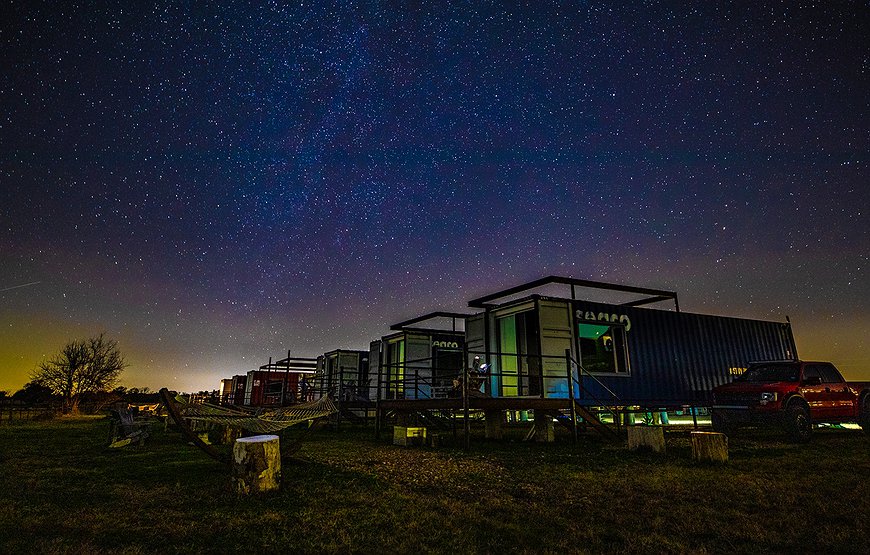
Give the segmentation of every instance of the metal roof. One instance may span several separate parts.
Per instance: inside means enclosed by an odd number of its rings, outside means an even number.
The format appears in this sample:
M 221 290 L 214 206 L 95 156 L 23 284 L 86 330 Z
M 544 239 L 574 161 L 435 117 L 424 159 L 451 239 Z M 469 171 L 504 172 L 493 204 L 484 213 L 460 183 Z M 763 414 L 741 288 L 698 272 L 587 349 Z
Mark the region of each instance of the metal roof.
M 422 328 L 428 331 L 456 331 L 456 320 L 458 319 L 463 320 L 471 314 L 439 311 L 435 311 L 401 322 L 391 325 L 389 330 L 400 331 L 404 330 L 415 324 L 437 318 L 449 318 L 452 320 L 453 330 L 445 330 Z
M 494 301 L 520 293 L 548 285 L 555 284 L 567 285 L 571 286 L 572 298 L 576 298 L 575 287 L 581 287 L 644 295 L 647 297 L 620 304 L 628 307 L 640 306 L 668 300 L 674 300 L 675 308 L 679 313 L 679 304 L 676 292 L 656 289 L 573 278 L 561 276 L 549 276 L 506 289 L 469 301 L 468 306 L 475 308 L 485 308 L 492 305 Z
M 258 370 L 273 371 L 278 371 L 300 373 L 315 373 L 318 359 L 314 358 L 287 357 L 283 359 L 260 366 Z

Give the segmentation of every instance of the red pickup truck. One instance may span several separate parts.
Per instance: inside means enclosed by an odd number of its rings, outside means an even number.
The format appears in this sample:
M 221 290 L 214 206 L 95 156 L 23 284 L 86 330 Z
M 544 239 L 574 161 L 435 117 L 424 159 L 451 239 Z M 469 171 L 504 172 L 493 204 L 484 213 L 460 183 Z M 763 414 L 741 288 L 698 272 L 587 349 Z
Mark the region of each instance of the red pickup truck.
M 870 435 L 870 382 L 846 382 L 840 373 L 831 363 L 802 361 L 768 361 L 750 364 L 745 372 L 731 383 L 713 388 L 712 424 L 715 430 L 728 434 L 740 425 L 755 424 L 781 424 L 793 440 L 803 442 L 810 440 L 814 422 L 838 423 L 847 422 L 856 422 Z

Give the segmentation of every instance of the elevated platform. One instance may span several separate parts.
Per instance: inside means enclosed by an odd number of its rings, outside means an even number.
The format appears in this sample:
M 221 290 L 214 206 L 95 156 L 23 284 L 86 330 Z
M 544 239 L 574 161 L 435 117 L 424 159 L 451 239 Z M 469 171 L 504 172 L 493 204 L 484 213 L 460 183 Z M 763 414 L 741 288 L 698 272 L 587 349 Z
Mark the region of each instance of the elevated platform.
M 532 409 L 549 410 L 561 410 L 570 408 L 570 400 L 566 398 L 543 398 L 537 397 L 469 397 L 468 402 L 470 410 L 528 410 Z M 379 405 L 380 409 L 402 411 L 463 409 L 463 400 L 459 398 L 444 398 L 442 399 L 402 399 L 380 400 Z

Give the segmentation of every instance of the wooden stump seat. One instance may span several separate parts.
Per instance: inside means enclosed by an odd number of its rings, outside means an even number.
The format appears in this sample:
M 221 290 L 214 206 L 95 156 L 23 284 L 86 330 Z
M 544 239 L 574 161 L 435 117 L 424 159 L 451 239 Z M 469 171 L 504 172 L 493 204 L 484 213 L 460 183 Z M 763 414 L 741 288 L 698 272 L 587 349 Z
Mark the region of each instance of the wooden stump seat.
M 728 461 L 728 439 L 726 435 L 722 433 L 712 432 L 703 432 L 698 431 L 691 432 L 692 454 L 692 459 L 697 462 L 703 462 L 724 463 Z
M 628 434 L 628 446 L 629 450 L 648 449 L 656 453 L 665 453 L 665 440 L 662 426 L 627 426 Z
M 260 493 L 279 489 L 281 474 L 281 455 L 278 435 L 259 435 L 237 439 L 233 446 L 232 475 L 233 483 L 237 492 L 243 494 Z

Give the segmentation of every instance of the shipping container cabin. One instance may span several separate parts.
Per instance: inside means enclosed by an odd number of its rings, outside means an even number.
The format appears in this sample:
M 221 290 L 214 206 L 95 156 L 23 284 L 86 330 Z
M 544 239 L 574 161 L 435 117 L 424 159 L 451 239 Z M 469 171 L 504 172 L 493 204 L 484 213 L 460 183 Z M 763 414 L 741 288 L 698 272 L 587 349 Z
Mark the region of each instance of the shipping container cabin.
M 369 351 L 339 349 L 323 354 L 317 358 L 317 373 L 314 378 L 314 396 L 318 398 L 330 393 L 334 398 L 344 401 L 369 401 L 374 399 L 371 394 L 374 390 L 372 384 L 373 380 L 369 373 Z
M 390 329 L 395 332 L 371 343 L 369 356 L 370 366 L 370 375 L 378 377 L 377 399 L 436 399 L 449 397 L 454 388 L 454 381 L 462 371 L 465 334 L 464 329 L 464 319 L 469 315 L 449 312 L 435 312 L 392 325 Z
M 244 404 L 251 406 L 281 406 L 301 402 L 300 380 L 304 377 L 308 379 L 316 373 L 317 359 L 311 358 L 292 358 L 288 357 L 262 366 L 257 370 L 249 371 L 246 378 Z
M 231 378 L 231 384 L 225 404 L 232 405 L 244 405 L 246 387 L 247 375 L 236 375 Z
M 229 400 L 232 394 L 232 378 L 228 378 L 224 379 L 221 379 L 220 383 L 219 396 L 219 403 L 225 405 L 230 404 Z
M 798 357 L 790 323 L 755 320 L 680 312 L 676 293 L 672 292 L 561 277 L 549 277 L 473 300 L 468 305 L 485 311 L 467 318 L 466 326 L 467 358 L 479 356 L 490 364 L 490 370 L 481 389 L 487 398 L 502 398 L 577 399 L 579 403 L 590 406 L 610 405 L 659 407 L 684 405 L 707 406 L 713 387 L 729 381 L 752 361 L 792 359 Z M 635 298 L 616 304 L 589 301 L 577 297 L 577 287 L 606 290 Z M 519 294 L 554 284 L 571 288 L 569 298 L 535 295 L 516 298 Z M 673 310 L 644 307 L 662 301 L 673 302 Z

